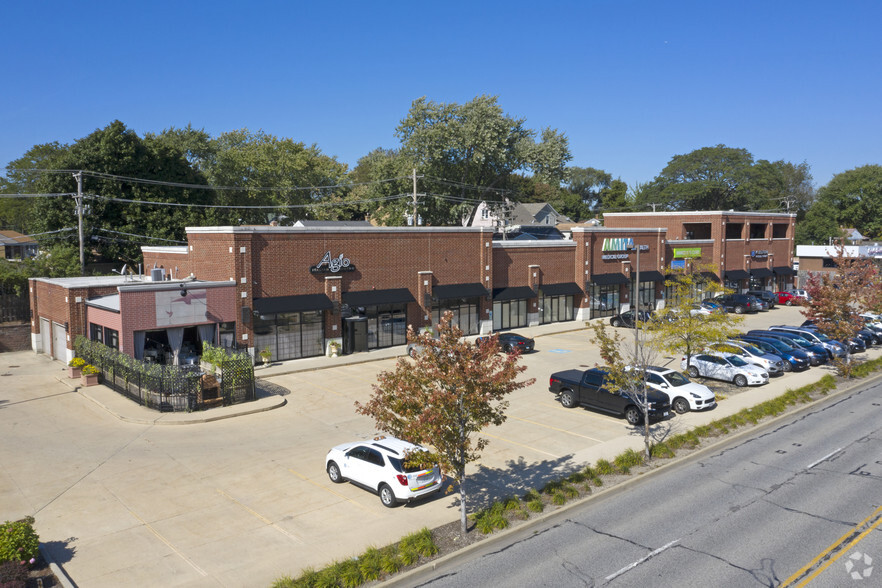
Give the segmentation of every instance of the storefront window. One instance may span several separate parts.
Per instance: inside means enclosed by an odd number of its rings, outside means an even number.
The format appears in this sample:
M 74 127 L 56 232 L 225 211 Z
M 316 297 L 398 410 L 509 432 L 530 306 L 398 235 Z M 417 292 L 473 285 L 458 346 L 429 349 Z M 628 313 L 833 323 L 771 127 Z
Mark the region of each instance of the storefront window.
M 493 304 L 493 330 L 503 330 L 527 326 L 527 299 L 513 299 L 515 300 L 495 301 Z
M 324 328 L 322 311 L 306 311 L 302 312 L 284 313 L 254 317 L 255 348 L 260 351 L 269 346 L 273 359 L 280 360 L 292 359 L 322 355 L 324 343 Z M 225 332 L 221 330 L 221 339 L 222 343 L 229 339 L 229 335 L 225 336 Z
M 574 296 L 570 295 L 563 295 L 559 296 L 544 296 L 539 299 L 539 303 L 541 310 L 540 320 L 542 324 L 567 321 L 573 320 L 574 302 Z
M 654 280 L 649 282 L 640 282 L 638 293 L 639 308 L 643 310 L 654 310 L 655 306 L 655 284 Z
M 612 316 L 618 313 L 620 301 L 620 287 L 618 284 L 606 285 L 598 285 L 594 284 L 591 289 L 591 317 L 597 317 Z
M 102 343 L 104 342 L 103 335 L 103 327 L 94 323 L 90 323 L 89 337 L 91 341 L 96 341 Z
M 449 311 L 453 312 L 452 323 L 456 325 L 462 330 L 464 335 L 474 335 L 479 333 L 479 318 L 480 298 L 458 298 L 456 299 L 441 300 L 433 303 L 432 314 L 432 320 L 433 324 L 438 324 L 445 311 Z
M 119 349 L 119 335 L 117 330 L 112 329 L 104 327 L 104 344 L 111 348 L 115 349 Z

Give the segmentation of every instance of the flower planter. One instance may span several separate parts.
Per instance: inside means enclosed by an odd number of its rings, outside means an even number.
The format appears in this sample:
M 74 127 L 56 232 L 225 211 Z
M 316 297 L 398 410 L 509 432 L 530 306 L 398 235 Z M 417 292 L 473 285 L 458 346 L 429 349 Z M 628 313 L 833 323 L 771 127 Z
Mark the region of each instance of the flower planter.
M 68 370 L 70 379 L 74 379 L 81 378 L 81 368 L 69 367 Z
M 99 382 L 99 374 L 81 374 L 81 381 L 82 385 L 86 387 L 91 386 L 97 385 Z

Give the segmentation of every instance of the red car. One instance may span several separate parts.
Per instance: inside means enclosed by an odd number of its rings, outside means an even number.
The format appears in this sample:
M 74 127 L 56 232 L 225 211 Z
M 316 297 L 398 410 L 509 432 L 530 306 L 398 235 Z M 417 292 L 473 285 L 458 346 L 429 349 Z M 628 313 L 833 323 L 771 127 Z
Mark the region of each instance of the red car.
M 792 291 L 780 291 L 775 293 L 778 299 L 778 304 L 789 306 L 797 304 L 806 299 L 805 296 L 801 296 L 796 294 Z

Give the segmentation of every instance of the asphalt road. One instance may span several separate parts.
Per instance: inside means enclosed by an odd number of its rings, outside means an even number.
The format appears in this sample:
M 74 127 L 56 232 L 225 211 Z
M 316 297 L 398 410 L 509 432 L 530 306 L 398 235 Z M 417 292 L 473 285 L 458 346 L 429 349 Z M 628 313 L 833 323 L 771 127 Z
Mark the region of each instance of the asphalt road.
M 406 580 L 408 586 L 454 587 L 495 586 L 799 586 L 882 586 L 882 452 L 882 384 L 880 380 L 746 434 L 660 473 L 573 508 L 475 551 L 467 560 L 454 558 L 448 565 Z

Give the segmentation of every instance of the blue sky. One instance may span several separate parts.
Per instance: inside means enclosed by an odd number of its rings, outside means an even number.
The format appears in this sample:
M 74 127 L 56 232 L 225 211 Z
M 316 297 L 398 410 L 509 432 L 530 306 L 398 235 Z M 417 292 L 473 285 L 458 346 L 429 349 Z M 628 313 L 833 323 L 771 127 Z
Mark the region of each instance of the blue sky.
M 569 136 L 574 165 L 601 168 L 631 184 L 652 180 L 674 155 L 721 143 L 746 149 L 759 159 L 809 163 L 817 187 L 827 183 L 834 174 L 869 163 L 882 164 L 882 2 L 707 1 L 461 2 L 178 2 L 32 2 L 6 2 L 0 46 L 0 168 L 34 145 L 54 141 L 68 144 L 117 118 L 140 135 L 190 123 L 214 135 L 245 127 L 312 144 L 351 167 L 374 147 L 397 148 L 394 131 L 415 98 L 462 103 L 482 94 L 496 95 L 506 113 L 525 118 L 529 129 L 556 128 Z

